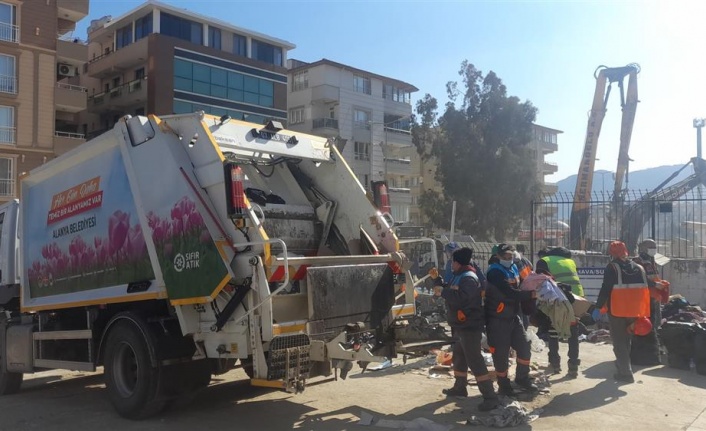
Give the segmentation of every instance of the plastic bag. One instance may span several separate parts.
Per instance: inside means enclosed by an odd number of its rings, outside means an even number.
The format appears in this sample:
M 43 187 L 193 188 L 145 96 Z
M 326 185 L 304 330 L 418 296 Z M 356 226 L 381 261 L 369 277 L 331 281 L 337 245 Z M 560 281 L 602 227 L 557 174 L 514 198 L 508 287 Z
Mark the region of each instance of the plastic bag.
M 530 343 L 531 351 L 537 353 L 542 352 L 546 346 L 544 342 L 539 338 L 534 330 L 526 330 L 526 338 Z

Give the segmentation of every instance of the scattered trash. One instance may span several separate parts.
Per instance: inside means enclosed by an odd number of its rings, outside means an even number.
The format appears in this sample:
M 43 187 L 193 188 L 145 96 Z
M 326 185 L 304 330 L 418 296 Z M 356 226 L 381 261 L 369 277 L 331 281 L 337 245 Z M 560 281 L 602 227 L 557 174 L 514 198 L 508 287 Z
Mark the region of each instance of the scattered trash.
M 453 354 L 452 352 L 438 351 L 436 359 L 436 363 L 440 365 L 444 365 L 448 366 L 452 365 L 452 360 Z
M 482 352 L 482 354 L 484 358 L 485 363 L 487 366 L 491 366 L 495 364 L 493 364 L 492 354 L 484 352 Z
M 594 343 L 609 341 L 611 340 L 610 333 L 607 329 L 599 329 L 593 331 L 589 333 L 587 337 L 587 341 Z
M 488 416 L 471 416 L 466 423 L 469 425 L 480 425 L 499 428 L 504 427 L 512 427 L 529 423 L 537 419 L 543 410 L 541 409 L 536 409 L 530 412 L 516 400 L 510 403 L 492 410 Z

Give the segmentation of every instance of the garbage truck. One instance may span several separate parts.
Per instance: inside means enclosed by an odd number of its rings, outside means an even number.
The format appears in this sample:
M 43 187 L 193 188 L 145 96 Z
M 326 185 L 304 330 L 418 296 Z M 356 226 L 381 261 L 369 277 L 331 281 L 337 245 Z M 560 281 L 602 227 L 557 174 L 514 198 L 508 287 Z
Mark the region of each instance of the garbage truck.
M 299 392 L 311 377 L 336 375 L 344 378 L 355 363 L 381 362 L 396 355 L 398 322 L 416 313 L 412 288 L 401 294 L 400 284 L 410 266 L 390 225 L 371 201 L 332 140 L 285 129 L 278 121 L 260 125 L 199 113 L 167 116 L 125 116 L 109 131 L 22 176 L 20 199 L 0 206 L 0 396 L 19 392 L 24 374 L 53 369 L 92 371 L 103 366 L 107 393 L 117 413 L 136 420 L 158 413 L 171 401 L 208 385 L 213 376 L 241 366 L 255 385 Z

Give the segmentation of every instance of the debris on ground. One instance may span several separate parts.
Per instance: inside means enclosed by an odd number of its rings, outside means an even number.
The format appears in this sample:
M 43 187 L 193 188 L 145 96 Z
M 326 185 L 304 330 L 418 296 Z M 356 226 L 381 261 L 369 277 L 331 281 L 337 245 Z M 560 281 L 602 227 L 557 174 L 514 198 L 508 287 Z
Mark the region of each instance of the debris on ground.
M 598 329 L 590 332 L 587 336 L 587 341 L 594 343 L 610 341 L 611 339 L 609 330 L 604 329 Z
M 512 401 L 508 403 L 509 398 L 505 397 L 501 397 L 503 405 L 489 412 L 489 416 L 478 416 L 474 415 L 469 418 L 467 422 L 468 425 L 480 425 L 499 428 L 506 427 L 512 427 L 529 423 L 537 419 L 543 410 L 537 409 L 530 411 L 517 401 Z

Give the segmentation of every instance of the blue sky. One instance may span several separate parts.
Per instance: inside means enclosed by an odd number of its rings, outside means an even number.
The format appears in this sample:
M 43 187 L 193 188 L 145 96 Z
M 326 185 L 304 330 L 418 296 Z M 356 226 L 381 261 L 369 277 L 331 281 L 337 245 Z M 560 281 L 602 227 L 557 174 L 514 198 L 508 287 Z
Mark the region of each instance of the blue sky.
M 460 64 L 465 58 L 485 72 L 492 70 L 504 81 L 510 94 L 532 102 L 539 110 L 536 123 L 564 131 L 559 137 L 559 151 L 548 156 L 546 160 L 558 163 L 559 171 L 546 179 L 554 182 L 577 172 L 595 85 L 593 73 L 598 65 L 620 66 L 636 61 L 643 68 L 638 77 L 639 100 L 630 153 L 632 170 L 664 165 L 682 165 L 696 155 L 696 133 L 692 126 L 693 117 L 706 117 L 706 2 L 674 1 L 428 1 L 307 1 L 165 0 L 170 4 L 292 42 L 298 46 L 288 57 L 310 61 L 326 58 L 411 83 L 421 90 L 413 95 L 413 102 L 429 93 L 443 104 L 446 100 L 445 84 L 456 79 Z M 613 91 L 598 146 L 596 169 L 615 171 L 619 143 L 620 111 L 618 91 Z M 75 35 L 84 39 L 89 21 L 105 15 L 116 17 L 143 3 L 135 0 L 91 0 L 89 17 L 79 23 Z

